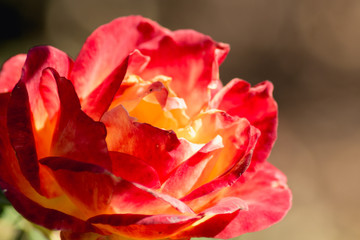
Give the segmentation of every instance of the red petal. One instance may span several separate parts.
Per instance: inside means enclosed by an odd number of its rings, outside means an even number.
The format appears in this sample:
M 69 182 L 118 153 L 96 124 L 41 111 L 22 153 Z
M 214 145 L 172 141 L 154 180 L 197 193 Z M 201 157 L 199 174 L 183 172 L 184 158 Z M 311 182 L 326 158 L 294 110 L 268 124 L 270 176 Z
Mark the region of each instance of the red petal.
M 7 198 L 12 204 L 14 208 L 26 218 L 30 221 L 43 226 L 50 229 L 59 230 L 71 230 L 80 232 L 91 231 L 97 230 L 93 226 L 75 217 L 53 209 L 46 208 L 31 200 L 10 185 L 4 182 L 0 181 L 0 185 L 4 192 Z
M 249 83 L 239 79 L 234 79 L 219 92 L 212 100 L 210 105 L 211 107 L 223 110 L 232 115 L 247 118 L 250 122 L 250 123 L 261 131 L 261 135 L 254 151 L 252 163 L 250 170 L 254 167 L 257 162 L 264 162 L 269 155 L 276 138 L 277 122 L 277 105 L 272 96 L 273 85 L 267 81 L 259 84 L 252 88 L 251 89 Z
M 60 108 L 60 102 L 58 94 L 57 89 L 56 81 L 54 77 L 53 72 L 50 68 L 47 68 L 43 70 L 40 80 L 40 84 L 39 88 L 40 92 L 44 105 L 49 117 L 49 119 L 51 119 L 56 115 Z
M 114 69 L 112 73 L 108 75 L 100 85 L 94 90 L 82 101 L 82 105 L 83 111 L 95 120 L 98 121 L 104 113 L 109 107 L 115 95 L 121 84 L 126 72 L 128 65 L 128 59 L 126 58 L 121 64 Z
M 70 159 L 57 157 L 50 157 L 40 160 L 41 163 L 49 167 L 53 172 L 58 183 L 63 189 L 69 197 L 83 212 L 85 216 L 90 217 L 102 213 L 125 212 L 166 212 L 172 209 L 175 209 L 180 212 L 193 214 L 193 211 L 185 204 L 179 200 L 153 190 L 144 186 L 134 183 L 129 182 L 123 179 L 117 177 L 102 167 L 89 163 L 85 163 Z
M 291 192 L 286 183 L 286 176 L 269 163 L 263 163 L 255 173 L 244 174 L 245 182 L 239 181 L 227 190 L 226 196 L 236 196 L 242 198 L 248 205 L 248 211 L 240 211 L 234 219 L 219 233 L 212 237 L 219 238 L 231 238 L 249 232 L 259 231 L 272 225 L 281 220 L 287 213 L 291 206 L 291 201 L 292 197 Z
M 207 177 L 203 179 L 201 188 L 196 190 L 188 196 L 183 199 L 187 201 L 195 198 L 206 193 L 205 189 L 209 190 L 214 188 L 214 190 L 232 183 L 246 170 L 251 159 L 251 152 L 256 143 L 259 133 L 254 127 L 252 127 L 246 119 L 231 116 L 224 112 L 215 110 L 215 111 L 202 112 L 197 119 L 194 119 L 193 127 L 196 133 L 190 140 L 197 143 L 206 142 L 218 135 L 222 136 L 224 148 L 216 158 L 213 158 L 204 171 L 203 175 Z M 209 182 L 220 177 L 221 175 L 228 174 L 229 171 L 235 173 L 231 179 L 233 180 L 219 178 L 216 182 L 209 185 L 204 183 Z M 208 130 L 212 128 L 212 132 Z
M 79 100 L 73 87 L 70 81 L 56 76 L 56 78 L 61 108 L 57 126 L 54 135 L 52 142 L 52 156 L 61 156 L 92 164 L 98 165 L 106 169 L 111 170 L 111 161 L 107 149 L 107 145 L 105 141 L 106 133 L 105 127 L 102 123 L 94 121 L 83 112 L 81 110 Z
M 121 105 L 105 113 L 101 120 L 106 126 L 108 134 L 106 139 L 107 141 L 109 150 L 121 152 L 137 157 L 148 164 L 156 170 L 159 176 L 160 181 L 164 181 L 166 177 L 178 164 L 176 160 L 169 153 L 177 147 L 180 143 L 174 132 L 162 130 L 154 127 L 148 124 L 143 123 L 133 122 L 128 115 L 125 109 Z
M 40 160 L 40 163 L 48 167 L 52 170 L 56 180 L 69 197 L 83 212 L 84 217 L 90 217 L 103 212 L 107 212 L 109 205 L 116 184 L 116 179 L 105 169 L 97 165 L 85 163 L 62 157 L 49 157 Z
M 38 160 L 32 126 L 28 96 L 24 82 L 19 82 L 15 87 L 12 93 L 8 106 L 7 121 L 8 131 L 11 143 L 16 153 L 22 173 L 34 188 L 40 193 L 45 194 L 43 189 L 41 188 L 40 177 L 40 171 L 37 160 Z
M 15 154 L 14 150 L 11 145 L 8 132 L 7 123 L 7 112 L 8 104 L 10 97 L 10 93 L 1 93 L 0 96 L 0 167 L 1 165 L 0 172 L 0 179 L 6 182 L 11 182 L 13 186 L 18 187 L 22 185 L 24 181 L 28 181 L 24 177 L 20 169 L 18 161 Z
M 161 188 L 162 192 L 166 193 L 176 198 L 180 198 L 187 194 L 191 190 L 197 187 L 197 184 L 201 183 L 203 172 L 208 163 L 212 158 L 216 158 L 220 150 L 223 146 L 221 137 L 219 136 L 207 144 L 203 147 L 194 155 L 184 162 L 178 167 L 174 171 L 164 183 Z
M 151 44 L 145 44 L 139 47 L 140 51 L 151 58 L 151 60 L 147 67 L 141 75 L 145 79 L 150 79 L 158 75 L 164 75 L 172 78 L 171 87 L 175 91 L 178 96 L 185 99 L 186 103 L 192 103 L 188 107 L 188 112 L 191 116 L 198 112 L 203 105 L 208 102 L 208 89 L 209 85 L 218 79 L 218 65 L 225 57 L 228 51 L 228 46 L 225 44 L 219 44 L 215 42 L 209 37 L 191 30 L 179 30 L 162 37 L 158 41 Z
M 247 203 L 243 200 L 239 198 L 235 197 L 225 197 L 218 202 L 214 205 L 206 209 L 198 215 L 203 215 L 203 219 L 199 220 L 199 223 L 196 223 L 191 227 L 177 234 L 175 238 L 196 237 L 211 237 L 215 236 L 228 225 L 235 216 L 240 212 L 247 211 L 248 209 Z
M 161 27 L 156 23 L 150 20 L 137 16 L 130 16 L 116 19 L 109 23 L 100 27 L 92 33 L 86 41 L 76 60 L 70 79 L 72 80 L 80 98 L 85 98 L 95 88 L 106 79 L 121 62 L 143 42 L 151 41 L 160 35 L 164 35 L 168 30 Z
M 124 153 L 116 152 L 110 152 L 110 155 L 112 163 L 112 170 L 115 175 L 125 179 L 129 181 L 138 183 L 151 188 L 160 188 L 160 183 L 158 175 L 154 168 L 150 166 L 139 158 Z
M 154 239 L 162 239 L 168 237 L 173 234 L 190 225 L 199 219 L 201 217 L 193 216 L 194 217 L 179 215 L 156 215 L 152 216 L 146 215 L 124 214 L 118 215 L 102 215 L 94 217 L 88 220 L 92 224 L 100 228 L 121 236 L 125 236 L 129 238 Z
M 26 57 L 26 54 L 19 54 L 15 56 L 14 56 L 9 59 L 4 63 L 0 72 L 0 93 L 10 92 L 18 81 L 20 80 L 23 65 L 24 65 Z
M 61 240 L 104 240 L 104 235 L 102 235 L 92 232 L 83 233 L 68 231 L 61 231 L 60 236 Z

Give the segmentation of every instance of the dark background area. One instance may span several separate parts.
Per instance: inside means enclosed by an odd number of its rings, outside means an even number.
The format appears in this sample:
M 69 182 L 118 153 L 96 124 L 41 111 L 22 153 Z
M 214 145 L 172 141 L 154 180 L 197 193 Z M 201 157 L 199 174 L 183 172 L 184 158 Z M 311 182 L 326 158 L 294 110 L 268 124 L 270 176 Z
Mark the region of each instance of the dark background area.
M 293 208 L 282 222 L 264 231 L 245 235 L 242 239 L 251 240 L 259 239 L 325 240 L 348 239 L 360 239 L 360 194 L 359 190 L 360 150 L 359 112 L 360 100 L 360 1 L 354 0 L 198 0 L 120 0 L 31 0 L 0 0 L 0 64 L 13 55 L 23 52 L 36 45 L 50 44 L 66 52 L 75 58 L 87 36 L 100 25 L 108 22 L 117 17 L 133 14 L 139 14 L 157 21 L 162 25 L 173 30 L 184 28 L 191 28 L 211 36 L 217 41 L 230 43 L 231 51 L 220 69 L 220 76 L 224 84 L 236 76 L 254 84 L 267 80 L 273 81 L 275 87 L 274 95 L 279 105 L 279 136 L 269 161 L 286 173 L 294 195 Z

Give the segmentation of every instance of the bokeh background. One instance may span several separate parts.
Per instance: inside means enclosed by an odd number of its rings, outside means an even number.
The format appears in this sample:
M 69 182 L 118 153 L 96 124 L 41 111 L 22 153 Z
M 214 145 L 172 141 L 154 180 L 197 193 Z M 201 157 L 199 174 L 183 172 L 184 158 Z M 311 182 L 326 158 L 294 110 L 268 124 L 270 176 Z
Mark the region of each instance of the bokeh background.
M 220 75 L 224 84 L 235 77 L 242 78 L 254 84 L 270 79 L 275 85 L 274 95 L 278 102 L 280 115 L 279 136 L 269 161 L 288 175 L 288 182 L 293 191 L 293 208 L 283 221 L 264 231 L 244 235 L 241 239 L 248 240 L 277 240 L 281 239 L 304 240 L 315 240 L 360 239 L 360 193 L 359 188 L 360 176 L 360 111 L 360 1 L 354 0 L 163 0 L 0 0 L 0 64 L 10 57 L 18 53 L 25 52 L 34 45 L 50 44 L 66 52 L 75 58 L 87 36 L 97 27 L 117 17 L 133 14 L 140 14 L 157 21 L 162 25 L 173 30 L 184 28 L 191 28 L 211 36 L 218 41 L 229 43 L 231 47 L 230 53 L 221 67 Z M 6 239 L 4 223 L 0 221 L 0 239 Z

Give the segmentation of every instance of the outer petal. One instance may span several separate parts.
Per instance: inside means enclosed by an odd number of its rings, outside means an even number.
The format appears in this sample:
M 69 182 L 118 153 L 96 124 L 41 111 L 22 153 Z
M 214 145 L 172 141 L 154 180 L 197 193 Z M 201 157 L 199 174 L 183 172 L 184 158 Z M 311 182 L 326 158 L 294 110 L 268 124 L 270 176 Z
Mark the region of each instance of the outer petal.
M 151 60 L 147 67 L 141 75 L 144 79 L 150 79 L 157 75 L 165 75 L 172 78 L 171 86 L 179 97 L 184 98 L 186 102 L 191 104 L 188 109 L 188 113 L 192 116 L 199 111 L 202 106 L 208 101 L 209 93 L 209 87 L 212 88 L 213 83 L 217 83 L 218 79 L 218 65 L 225 57 L 229 49 L 228 45 L 215 42 L 209 37 L 191 30 L 179 30 L 165 36 L 151 44 L 144 44 L 138 48 L 146 55 L 150 56 Z
M 153 239 L 160 239 L 168 237 L 182 229 L 190 225 L 196 221 L 201 217 L 197 216 L 171 215 L 155 215 L 151 216 L 147 215 L 123 214 L 119 215 L 103 215 L 97 216 L 88 220 L 89 222 L 103 230 L 116 234 L 130 238 Z
M 20 80 L 23 65 L 24 65 L 26 57 L 26 54 L 19 54 L 9 59 L 4 63 L 0 72 L 0 93 L 10 92 L 18 81 Z
M 8 132 L 12 146 L 15 150 L 21 171 L 24 176 L 39 193 L 48 197 L 52 197 L 58 195 L 53 191 L 57 191 L 51 185 L 52 180 L 45 170 L 39 167 L 35 141 L 33 132 L 29 101 L 27 91 L 24 82 L 19 82 L 13 90 L 9 103 L 7 117 Z
M 121 105 L 104 114 L 101 120 L 105 124 L 108 133 L 107 138 L 108 147 L 110 151 L 117 151 L 132 155 L 142 160 L 154 168 L 157 172 L 161 181 L 164 181 L 165 177 L 179 164 L 169 153 L 177 147 L 180 143 L 174 132 L 159 129 L 147 124 L 135 122 L 129 117 L 125 109 Z
M 73 81 L 75 88 L 79 95 L 80 99 L 84 98 L 110 75 L 116 67 L 120 65 L 127 56 L 137 48 L 141 43 L 150 41 L 159 36 L 166 34 L 169 31 L 159 26 L 158 24 L 148 19 L 143 18 L 139 16 L 131 16 L 116 19 L 109 23 L 100 27 L 91 34 L 85 43 L 76 60 L 70 79 Z
M 248 173 L 248 175 L 244 175 L 245 181 L 239 181 L 227 190 L 226 196 L 240 196 L 248 205 L 248 211 L 240 211 L 236 217 L 223 230 L 213 237 L 220 238 L 229 238 L 241 235 L 242 234 L 262 230 L 279 221 L 286 215 L 291 206 L 291 201 L 292 197 L 291 192 L 286 183 L 287 180 L 285 175 L 269 163 L 265 163 L 254 173 Z
M 0 179 L 5 182 L 11 182 L 13 186 L 17 188 L 26 184 L 27 183 L 29 185 L 27 181 L 22 173 L 20 169 L 19 164 L 14 151 L 10 142 L 8 134 L 7 121 L 7 110 L 8 104 L 10 97 L 10 93 L 1 93 L 0 96 L 0 167 L 1 165 L 0 172 Z
M 225 239 L 232 238 L 240 235 L 246 233 L 262 230 L 279 221 L 284 217 L 291 206 L 291 193 L 286 184 L 286 177 L 277 169 L 268 163 L 264 163 L 254 172 L 244 174 L 243 181 L 239 181 L 235 184 L 223 191 L 222 195 L 225 199 L 229 197 L 238 197 L 242 199 L 247 206 L 247 211 L 242 211 L 234 212 L 232 216 L 224 215 L 220 213 L 196 226 L 188 231 L 179 235 L 184 236 L 202 236 Z
M 253 125 L 261 131 L 261 135 L 258 141 L 258 143 L 254 151 L 252 163 L 249 169 L 251 169 L 255 166 L 257 162 L 264 162 L 269 155 L 276 138 L 277 123 L 277 105 L 272 96 L 273 85 L 267 81 L 259 84 L 252 88 L 250 88 L 250 84 L 240 79 L 234 79 L 220 91 L 215 95 L 210 104 L 210 107 L 223 110 L 232 115 L 247 118 L 250 122 Z

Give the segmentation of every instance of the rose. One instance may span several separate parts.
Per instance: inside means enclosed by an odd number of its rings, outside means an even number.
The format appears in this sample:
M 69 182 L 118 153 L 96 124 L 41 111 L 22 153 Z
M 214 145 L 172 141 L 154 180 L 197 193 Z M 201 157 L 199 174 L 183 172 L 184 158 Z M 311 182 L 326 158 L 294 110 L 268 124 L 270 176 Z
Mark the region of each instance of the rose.
M 266 161 L 276 137 L 277 119 L 277 106 L 272 96 L 272 83 L 264 82 L 251 88 L 247 82 L 235 78 L 223 88 L 218 76 L 218 67 L 228 53 L 228 45 L 215 42 L 209 37 L 191 30 L 170 31 L 147 19 L 137 16 L 117 19 L 97 29 L 87 40 L 75 62 L 59 49 L 48 46 L 35 47 L 25 54 L 14 56 L 4 63 L 0 77 L 0 186 L 15 208 L 27 219 L 48 228 L 62 230 L 62 239 L 112 239 L 135 238 L 150 239 L 204 237 L 231 238 L 245 233 L 263 229 L 279 221 L 287 212 L 291 204 L 291 194 L 286 184 L 286 177 Z

